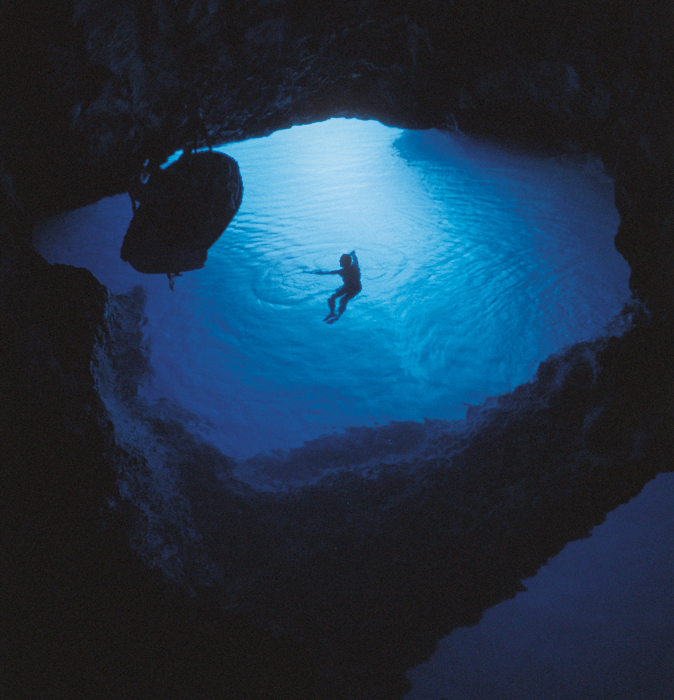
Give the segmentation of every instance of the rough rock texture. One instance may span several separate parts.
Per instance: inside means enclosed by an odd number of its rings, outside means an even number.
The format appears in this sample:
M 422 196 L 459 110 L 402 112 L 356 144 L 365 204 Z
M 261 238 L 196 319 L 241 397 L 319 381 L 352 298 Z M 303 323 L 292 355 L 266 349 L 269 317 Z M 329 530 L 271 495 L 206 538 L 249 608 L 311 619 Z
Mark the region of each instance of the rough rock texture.
M 11 0 L 0 7 L 0 271 L 0 409 L 2 413 L 2 593 L 3 681 L 8 697 L 187 698 L 396 698 L 405 691 L 404 669 L 427 658 L 438 638 L 454 625 L 476 622 L 483 609 L 515 592 L 521 579 L 635 493 L 656 472 L 672 469 L 672 356 L 674 133 L 671 107 L 674 10 L 655 0 L 608 3 L 601 0 L 436 1 L 182 0 Z M 525 142 L 534 149 L 598 154 L 615 180 L 620 226 L 615 243 L 632 267 L 631 286 L 653 311 L 622 338 L 600 347 L 579 347 L 543 366 L 536 383 L 480 408 L 457 434 L 393 430 L 403 454 L 393 470 L 378 446 L 387 435 L 356 432 L 339 445 L 311 445 L 274 467 L 296 473 L 344 453 L 343 466 L 360 468 L 366 458 L 378 479 L 346 471 L 297 494 L 264 497 L 235 486 L 229 462 L 165 416 L 137 414 L 154 443 L 173 461 L 205 555 L 224 573 L 216 585 L 188 600 L 181 586 L 169 586 L 128 543 L 143 517 L 119 495 L 119 464 L 143 474 L 143 460 L 121 447 L 89 371 L 97 342 L 111 331 L 107 293 L 87 271 L 46 264 L 29 246 L 34 217 L 81 205 L 127 189 L 147 159 L 157 161 L 200 135 L 220 144 L 331 116 L 357 116 L 409 127 L 459 128 Z M 133 405 L 136 379 L 128 360 L 143 353 L 132 347 L 119 357 L 121 399 Z
M 308 2 L 135 1 L 77 0 L 74 4 L 36 1 L 6 6 L 2 14 L 3 100 L 0 134 L 4 165 L 13 174 L 20 197 L 32 210 L 55 211 L 123 190 L 147 157 L 161 158 L 193 138 L 195 120 L 200 113 L 212 142 L 219 143 L 264 134 L 279 128 L 338 115 L 360 116 L 411 127 L 454 126 L 526 139 L 536 146 L 596 151 L 617 179 L 617 201 L 623 221 L 618 246 L 634 267 L 633 288 L 652 299 L 672 298 L 671 212 L 673 143 L 671 106 L 674 19 L 667 3 L 630 1 L 611 8 L 601 1 L 452 2 Z
M 243 197 L 243 185 L 238 165 L 234 159 L 216 151 L 185 154 L 165 169 L 156 168 L 144 185 L 140 179 L 136 182 L 132 192 L 134 215 L 124 239 L 120 254 L 122 260 L 127 261 L 139 272 L 167 274 L 199 269 L 205 264 L 208 250 L 222 234 L 237 212 Z

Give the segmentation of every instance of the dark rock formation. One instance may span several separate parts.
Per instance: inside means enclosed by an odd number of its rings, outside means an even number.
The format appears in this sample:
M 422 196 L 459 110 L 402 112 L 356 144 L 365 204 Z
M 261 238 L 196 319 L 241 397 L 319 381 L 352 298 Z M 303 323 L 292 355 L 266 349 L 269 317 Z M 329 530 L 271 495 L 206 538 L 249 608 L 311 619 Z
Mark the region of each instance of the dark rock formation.
M 139 272 L 150 274 L 173 274 L 203 268 L 207 257 L 207 252 L 225 230 L 238 210 L 243 197 L 243 185 L 238 165 L 233 158 L 218 152 L 209 151 L 198 153 L 185 153 L 174 163 L 164 169 L 157 168 L 145 184 L 138 180 L 130 194 L 134 203 L 134 215 L 124 239 L 121 251 L 122 260 L 127 261 Z M 136 209 L 135 201 L 141 202 Z
M 474 623 L 486 607 L 516 592 L 520 580 L 626 500 L 657 472 L 672 469 L 672 351 L 674 152 L 671 108 L 674 18 L 666 3 L 636 0 L 609 6 L 600 0 L 368 2 L 133 0 L 9 0 L 0 9 L 0 261 L 0 405 L 2 412 L 2 635 L 7 647 L 0 671 L 7 697 L 262 698 L 396 698 L 405 688 L 404 670 L 430 655 L 438 638 L 457 624 Z M 235 483 L 231 463 L 166 415 L 150 415 L 136 399 L 133 362 L 143 363 L 137 328 L 130 345 L 114 357 L 112 307 L 104 288 L 86 271 L 46 263 L 29 246 L 33 219 L 126 190 L 148 159 L 156 164 L 200 134 L 214 145 L 332 116 L 357 116 L 413 128 L 455 128 L 494 135 L 548 151 L 598 154 L 615 180 L 620 226 L 615 243 L 632 267 L 631 286 L 651 308 L 626 335 L 601 345 L 580 346 L 542 366 L 536 382 L 475 410 L 470 420 L 453 429 L 387 427 L 376 433 L 355 430 L 340 448 L 317 443 L 261 468 L 306 477 L 327 451 L 340 472 L 306 490 L 260 495 Z M 121 445 L 91 376 L 91 361 L 102 344 L 124 370 L 118 395 L 174 470 L 200 540 L 188 550 L 184 529 L 167 532 L 194 600 L 148 565 L 129 541 L 153 512 L 141 513 L 119 496 L 120 468 L 143 481 L 144 458 Z M 115 307 L 131 319 L 140 300 L 126 300 Z M 210 585 L 199 573 L 205 560 L 215 568 Z

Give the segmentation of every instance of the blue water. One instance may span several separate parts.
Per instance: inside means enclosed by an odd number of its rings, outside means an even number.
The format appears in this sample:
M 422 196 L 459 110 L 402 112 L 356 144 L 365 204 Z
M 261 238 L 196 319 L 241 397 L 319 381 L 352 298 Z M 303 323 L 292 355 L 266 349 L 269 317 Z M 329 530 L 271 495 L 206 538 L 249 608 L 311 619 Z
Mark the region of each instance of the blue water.
M 441 641 L 432 659 L 407 673 L 413 687 L 404 700 L 588 700 L 671 700 L 674 687 L 674 566 L 671 555 L 674 544 L 674 474 L 660 474 L 634 499 L 609 514 L 605 522 L 593 530 L 590 538 L 570 543 L 532 578 L 522 581 L 528 590 L 486 611 L 478 626 L 457 629 Z
M 147 326 L 154 376 L 142 389 L 149 402 L 167 396 L 203 419 L 202 432 L 225 452 L 242 460 L 264 449 L 287 448 L 350 425 L 373 425 L 384 421 L 463 418 L 467 404 L 479 402 L 531 379 L 540 361 L 568 344 L 598 336 L 628 298 L 628 266 L 612 246 L 618 223 L 610 180 L 592 169 L 503 149 L 456 133 L 402 131 L 371 121 L 333 119 L 221 148 L 239 161 L 245 188 L 241 211 L 210 252 L 205 268 L 180 277 L 171 293 L 166 277 L 141 275 L 119 259 L 119 250 L 132 213 L 129 198 L 124 194 L 43 222 L 36 230 L 35 245 L 49 261 L 87 267 L 115 293 L 140 284 L 147 288 Z M 334 326 L 323 323 L 328 299 L 340 278 L 307 274 L 314 269 L 335 270 L 341 254 L 356 249 L 362 270 L 363 289 Z

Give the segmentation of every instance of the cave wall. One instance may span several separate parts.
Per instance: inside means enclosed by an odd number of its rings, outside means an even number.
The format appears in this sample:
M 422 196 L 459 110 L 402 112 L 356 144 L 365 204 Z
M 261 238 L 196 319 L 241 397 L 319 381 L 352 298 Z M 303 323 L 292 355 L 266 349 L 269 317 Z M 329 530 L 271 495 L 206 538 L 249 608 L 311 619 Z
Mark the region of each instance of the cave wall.
M 244 697 L 309 697 L 321 683 L 325 694 L 338 677 L 354 697 L 394 697 L 405 689 L 401 671 L 379 695 L 362 689 L 385 681 L 366 667 L 349 677 L 342 668 L 315 670 L 314 650 L 282 635 L 266 636 L 235 616 L 225 616 L 214 603 L 189 604 L 150 571 L 126 543 L 125 514 L 111 515 L 120 453 L 90 372 L 93 349 L 105 330 L 107 291 L 86 271 L 46 264 L 29 246 L 33 220 L 125 190 L 145 159 L 161 160 L 195 136 L 195 123 L 202 119 L 212 143 L 224 143 L 331 116 L 358 116 L 410 128 L 438 127 L 494 135 L 549 152 L 598 153 L 616 182 L 616 204 L 622 220 L 615 243 L 632 267 L 631 287 L 656 311 L 669 312 L 673 296 L 672 204 L 674 163 L 671 108 L 673 12 L 664 3 L 563 0 L 416 2 L 219 1 L 10 0 L 0 8 L 0 271 L 0 393 L 2 412 L 2 492 L 10 495 L 1 517 L 4 567 L 2 635 L 12 642 L 10 689 L 16 697 L 74 697 L 86 687 L 89 697 Z M 536 475 L 519 475 L 521 464 L 550 461 L 547 483 L 555 485 L 576 535 L 601 518 L 601 508 L 584 514 L 582 501 L 593 501 L 598 483 L 607 509 L 633 494 L 671 456 L 671 377 L 663 358 L 671 356 L 671 324 L 663 312 L 661 325 L 604 350 L 599 384 L 590 371 L 568 379 L 546 424 L 537 409 L 517 420 L 503 408 L 465 459 L 477 475 L 486 463 L 503 462 L 506 482 L 518 484 L 520 502 L 552 494 Z M 509 546 L 508 529 L 543 528 L 549 511 L 541 506 L 533 519 L 485 505 L 502 494 L 501 485 L 493 485 L 481 507 L 499 522 L 500 545 L 482 525 L 474 536 L 492 550 Z M 431 619 L 444 582 L 437 571 L 436 586 L 423 593 L 432 605 L 418 608 L 420 648 L 404 647 L 407 665 L 428 654 L 447 623 Z M 401 534 L 426 510 L 411 500 L 395 522 Z M 340 518 L 339 489 L 326 489 L 319 504 Z M 316 503 L 308 497 L 303 525 L 308 540 L 317 527 Z M 398 580 L 410 575 L 401 559 L 393 567 L 391 595 L 395 600 Z M 488 592 L 491 603 L 513 592 L 513 579 Z M 358 551 L 361 580 L 369 577 L 370 550 Z M 383 647 L 389 656 L 377 661 L 390 672 L 399 650 Z M 468 474 L 464 492 L 477 501 L 483 496 Z M 399 481 L 392 477 L 382 498 L 398 498 Z M 576 441 L 577 450 L 563 458 L 555 447 Z M 528 435 L 538 445 L 534 458 L 525 456 Z M 446 506 L 441 501 L 430 517 L 440 523 Z M 548 425 L 558 426 L 552 438 L 538 439 Z M 595 420 L 586 418 L 577 406 L 591 407 Z M 484 599 L 469 614 L 478 617 Z

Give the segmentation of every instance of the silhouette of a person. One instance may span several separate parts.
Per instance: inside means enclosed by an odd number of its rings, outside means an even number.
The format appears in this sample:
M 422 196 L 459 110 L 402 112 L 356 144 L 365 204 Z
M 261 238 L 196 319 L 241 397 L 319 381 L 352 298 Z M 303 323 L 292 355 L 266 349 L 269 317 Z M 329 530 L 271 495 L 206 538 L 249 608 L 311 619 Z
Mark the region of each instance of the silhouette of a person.
M 316 274 L 327 275 L 340 275 L 343 280 L 343 285 L 337 290 L 332 295 L 328 300 L 328 304 L 330 312 L 323 320 L 330 324 L 338 320 L 345 310 L 348 301 L 357 295 L 362 289 L 360 278 L 360 270 L 355 252 L 353 251 L 349 254 L 343 254 L 340 258 L 341 269 L 332 271 L 317 271 Z M 340 297 L 341 298 L 337 312 L 335 312 L 335 300 Z

